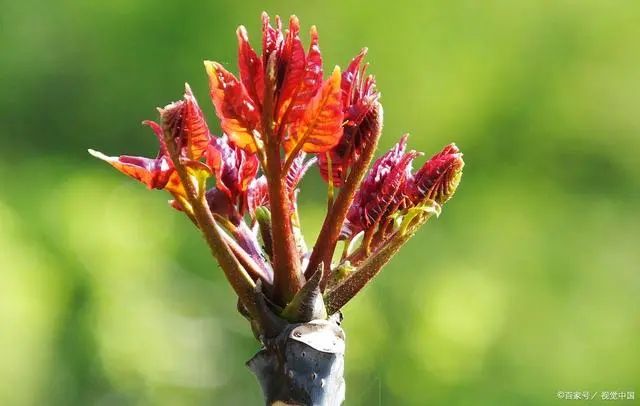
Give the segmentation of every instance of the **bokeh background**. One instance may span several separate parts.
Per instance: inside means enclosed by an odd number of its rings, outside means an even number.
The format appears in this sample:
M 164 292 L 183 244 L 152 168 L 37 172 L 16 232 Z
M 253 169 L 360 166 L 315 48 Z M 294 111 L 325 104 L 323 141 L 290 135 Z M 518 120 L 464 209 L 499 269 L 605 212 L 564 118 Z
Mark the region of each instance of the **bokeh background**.
M 234 295 L 190 222 L 166 206 L 167 194 L 149 191 L 85 153 L 89 147 L 111 154 L 153 155 L 157 151 L 153 134 L 138 122 L 156 117 L 155 108 L 181 97 L 184 80 L 190 83 L 216 129 L 202 59 L 214 59 L 235 70 L 237 25 L 245 24 L 256 47 L 259 43 L 260 11 L 300 17 L 305 33 L 312 23 L 318 25 L 326 70 L 335 64 L 346 65 L 362 46 L 369 46 L 370 71 L 376 74 L 385 109 L 384 150 L 409 131 L 411 146 L 431 154 L 453 140 L 464 150 L 467 164 L 461 187 L 440 218 L 427 224 L 368 289 L 344 310 L 347 336 L 347 405 L 544 405 L 560 403 L 557 391 L 598 391 L 619 391 L 640 393 L 640 3 L 632 0 L 606 1 L 339 1 L 307 2 L 110 0 L 101 2 L 4 0 L 0 8 L 0 406 L 261 405 L 261 391 L 244 363 L 258 348 L 245 321 L 236 313 Z M 326 191 L 316 170 L 302 183 L 301 214 L 308 241 L 314 241 L 324 212 Z

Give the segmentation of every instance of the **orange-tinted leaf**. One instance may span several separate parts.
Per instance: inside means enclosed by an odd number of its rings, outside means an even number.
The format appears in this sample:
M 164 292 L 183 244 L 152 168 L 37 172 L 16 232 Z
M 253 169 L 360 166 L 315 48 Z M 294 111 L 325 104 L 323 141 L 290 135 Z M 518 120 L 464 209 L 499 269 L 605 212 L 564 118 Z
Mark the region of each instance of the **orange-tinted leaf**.
M 315 26 L 312 26 L 310 34 L 310 45 L 302 75 L 297 88 L 289 100 L 284 100 L 279 115 L 279 120 L 284 120 L 288 123 L 293 123 L 300 119 L 312 98 L 317 92 L 322 84 L 322 77 L 323 73 L 322 62 L 322 58 L 318 43 L 318 34 Z
M 170 176 L 166 185 L 166 190 L 178 196 L 186 197 L 186 193 L 183 186 L 178 173 L 174 171 Z
M 186 139 L 184 143 L 187 150 L 187 158 L 196 160 L 202 157 L 210 141 L 211 137 L 209 130 L 202 112 L 188 84 L 185 84 L 184 107 L 183 113 L 184 117 L 184 135 Z
M 238 79 L 216 62 L 205 61 L 206 70 L 209 77 L 210 93 L 217 115 L 221 121 L 221 126 L 223 130 L 236 145 L 250 152 L 258 151 L 254 136 L 259 125 L 260 114 L 257 108 Z
M 90 154 L 108 163 L 121 172 L 139 181 L 144 184 L 150 189 L 164 189 L 170 177 L 174 170 L 168 159 L 163 156 L 156 159 L 152 159 L 141 157 L 128 156 L 110 157 L 105 155 L 100 152 L 89 149 Z
M 264 91 L 264 69 L 262 61 L 258 56 L 249 43 L 247 32 L 245 26 L 240 26 L 237 31 L 238 43 L 238 50 L 239 70 L 240 78 L 248 94 L 257 105 L 261 105 Z
M 194 187 L 196 194 L 204 193 L 204 189 L 207 178 L 211 175 L 210 169 L 204 164 L 198 161 L 191 160 L 184 162 L 187 172 Z M 187 195 L 178 173 L 175 170 L 170 176 L 166 185 L 164 188 L 175 196 L 180 196 L 187 199 Z
M 339 141 L 342 135 L 343 108 L 341 96 L 340 79 L 340 69 L 336 67 L 331 76 L 322 86 L 318 92 L 311 100 L 302 116 L 293 126 L 285 143 L 285 149 L 288 155 L 296 153 L 301 149 L 306 152 L 324 152 L 334 147 Z

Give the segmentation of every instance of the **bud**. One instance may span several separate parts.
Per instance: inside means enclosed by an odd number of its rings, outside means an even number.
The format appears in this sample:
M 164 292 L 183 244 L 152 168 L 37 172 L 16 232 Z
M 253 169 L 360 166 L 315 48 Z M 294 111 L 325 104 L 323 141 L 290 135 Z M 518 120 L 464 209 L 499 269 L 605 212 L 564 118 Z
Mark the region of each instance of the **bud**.
M 165 140 L 168 136 L 172 140 L 176 140 L 177 143 L 181 143 L 184 123 L 183 114 L 185 104 L 183 100 L 181 100 L 169 104 L 163 108 L 158 109 L 161 118 L 162 128 L 165 135 Z M 177 145 L 180 150 L 183 145 Z
M 397 209 L 404 197 L 403 193 L 407 177 L 411 176 L 411 161 L 420 154 L 413 150 L 406 152 L 406 147 L 408 136 L 404 135 L 397 144 L 375 162 L 356 195 L 347 215 L 347 220 L 343 226 L 341 236 L 348 238 L 362 230 L 367 230 L 376 226 L 383 219 L 389 216 Z
M 348 170 L 370 143 L 374 143 L 381 134 L 383 122 L 383 110 L 379 100 L 380 95 L 376 88 L 374 75 L 364 76 L 367 65 L 361 67 L 363 59 L 367 51 L 365 47 L 351 62 L 349 66 L 342 74 L 341 86 L 344 118 L 344 129 L 342 138 L 338 144 L 326 154 L 319 154 L 319 165 L 322 177 L 325 181 L 329 181 L 329 166 L 331 166 L 331 179 L 334 186 L 339 187 L 343 186 Z
M 414 205 L 416 205 L 425 200 L 430 199 L 441 205 L 453 196 L 461 179 L 462 171 L 464 164 L 461 153 L 455 144 L 450 144 L 443 148 L 443 150 L 431 157 L 415 174 L 406 185 L 405 193 Z
M 256 156 L 241 149 L 228 139 L 227 135 L 222 135 L 224 136 L 213 139 L 209 145 L 205 154 L 206 162 L 213 172 L 216 179 L 216 188 L 225 193 L 237 209 L 241 216 L 247 209 L 247 195 L 250 184 L 257 174 L 259 167 L 259 162 Z

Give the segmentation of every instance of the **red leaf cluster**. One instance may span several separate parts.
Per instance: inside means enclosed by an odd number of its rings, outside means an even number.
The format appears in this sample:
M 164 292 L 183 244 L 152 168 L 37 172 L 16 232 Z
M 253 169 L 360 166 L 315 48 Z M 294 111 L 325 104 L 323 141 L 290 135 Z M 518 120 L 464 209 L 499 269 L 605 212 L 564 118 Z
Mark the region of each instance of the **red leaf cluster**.
M 391 215 L 405 209 L 415 206 L 429 198 L 439 204 L 446 202 L 454 193 L 463 165 L 462 155 L 454 144 L 449 145 L 432 157 L 416 172 L 412 174 L 412 160 L 423 154 L 411 150 L 406 152 L 407 135 L 404 135 L 398 143 L 376 161 L 358 191 L 350 208 L 340 236 L 348 239 L 361 231 L 372 230 L 384 221 L 389 221 Z
M 167 138 L 175 143 L 182 159 L 197 161 L 202 157 L 208 145 L 212 138 L 202 112 L 189 86 L 186 84 L 184 99 L 170 104 L 159 110 L 162 124 L 151 121 L 142 122 L 153 130 L 160 144 L 159 151 L 155 159 L 123 155 L 118 157 L 110 157 L 96 151 L 90 150 L 93 155 L 107 162 L 123 173 L 143 183 L 150 189 L 166 189 L 170 191 L 180 191 L 174 184 L 179 181 L 175 173 L 174 166 L 168 154 L 166 142 Z
M 287 156 L 294 155 L 301 150 L 307 152 L 323 152 L 336 145 L 341 138 L 343 117 L 340 95 L 340 78 L 339 69 L 323 84 L 322 59 L 318 44 L 317 30 L 312 26 L 309 50 L 305 53 L 299 34 L 300 28 L 298 19 L 294 16 L 289 20 L 289 29 L 283 34 L 280 18 L 276 18 L 276 28 L 271 26 L 268 15 L 263 13 L 262 58 L 251 48 L 245 27 L 240 26 L 237 32 L 239 46 L 238 56 L 240 80 L 216 62 L 205 62 L 210 84 L 212 100 L 224 131 L 235 144 L 249 152 L 257 152 L 265 141 L 264 126 L 273 124 L 276 141 L 283 144 Z M 273 118 L 273 123 L 262 123 L 265 91 L 273 91 L 273 109 L 265 116 Z M 276 89 L 265 89 L 266 75 L 273 75 L 272 81 Z
M 407 135 L 376 161 L 367 173 L 382 131 L 383 111 L 374 76 L 366 74 L 366 48 L 353 58 L 345 70 L 335 67 L 327 78 L 323 77 L 323 63 L 316 27 L 311 27 L 308 49 L 302 45 L 299 20 L 293 15 L 285 31 L 278 16 L 273 27 L 267 14 L 263 12 L 261 54 L 251 47 L 246 29 L 240 25 L 236 33 L 238 41 L 238 77 L 217 62 L 205 61 L 212 103 L 222 131 L 221 137 L 213 136 L 191 88 L 187 85 L 182 99 L 159 109 L 160 120 L 142 122 L 152 129 L 160 144 L 155 159 L 124 155 L 113 158 L 90 149 L 91 154 L 152 189 L 167 190 L 173 197 L 171 206 L 186 213 L 200 229 L 244 306 L 250 306 L 254 283 L 260 280 L 269 286 L 264 290 L 272 303 L 287 309 L 318 269 L 323 269 L 316 285 L 338 309 L 362 288 L 421 224 L 453 195 L 459 182 L 463 165 L 462 155 L 454 144 L 448 145 L 416 171 L 412 171 L 413 160 L 423 154 L 407 148 Z M 301 231 L 297 208 L 298 185 L 309 168 L 317 162 L 322 177 L 329 185 L 327 214 L 312 251 L 307 250 Z M 339 263 L 336 267 L 332 261 L 338 239 L 348 240 Z M 342 265 L 356 268 L 345 281 L 339 270 Z M 212 175 L 216 183 L 207 187 L 207 179 Z M 339 285 L 327 288 L 330 279 Z M 363 239 L 353 238 L 361 232 Z M 341 189 L 335 194 L 333 186 Z
M 329 166 L 331 166 L 331 180 L 334 186 L 341 187 L 344 183 L 349 168 L 373 139 L 380 136 L 382 123 L 382 107 L 379 101 L 380 95 L 375 86 L 375 78 L 371 75 L 365 76 L 367 65 L 362 63 L 367 51 L 366 47 L 353 59 L 346 70 L 342 73 L 341 86 L 344 120 L 343 125 L 344 131 L 343 136 L 335 147 L 323 154 L 319 154 L 319 167 L 324 180 L 329 182 Z

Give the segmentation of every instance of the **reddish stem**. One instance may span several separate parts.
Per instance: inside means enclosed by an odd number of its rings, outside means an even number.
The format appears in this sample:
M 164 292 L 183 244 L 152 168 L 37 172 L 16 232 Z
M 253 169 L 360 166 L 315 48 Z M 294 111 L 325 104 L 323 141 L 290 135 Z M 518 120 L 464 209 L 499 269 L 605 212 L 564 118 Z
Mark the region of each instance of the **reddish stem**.
M 325 218 L 322 228 L 318 236 L 304 275 L 308 278 L 315 272 L 320 263 L 324 263 L 324 274 L 321 283 L 321 289 L 324 290 L 328 281 L 331 268 L 331 259 L 343 224 L 354 197 L 357 189 L 363 180 L 367 169 L 372 161 L 378 142 L 379 134 L 375 134 L 355 162 L 336 198 L 332 207 Z
M 274 290 L 281 305 L 285 305 L 303 285 L 303 278 L 300 267 L 300 260 L 294 239 L 291 221 L 291 203 L 283 174 L 280 152 L 280 134 L 273 134 L 274 120 L 273 116 L 274 108 L 275 80 L 275 53 L 269 58 L 265 80 L 265 90 L 262 109 L 262 131 L 266 153 L 266 164 L 265 173 L 267 178 L 272 221 L 273 264 L 274 272 Z
M 186 193 L 186 198 L 192 209 L 193 216 L 209 247 L 213 255 L 217 260 L 227 279 L 243 304 L 253 318 L 257 313 L 253 292 L 255 284 L 230 249 L 218 229 L 215 221 L 206 201 L 204 191 L 196 191 L 194 185 L 185 165 L 181 162 L 174 135 L 165 130 L 164 139 L 171 159 Z
M 234 240 L 222 230 L 218 230 L 223 237 L 228 246 L 240 263 L 254 280 L 262 279 L 264 283 L 271 284 L 272 282 L 270 275 L 263 270 L 260 265 Z
M 410 239 L 414 232 L 400 235 L 393 239 L 385 246 L 371 255 L 351 274 L 337 285 L 327 292 L 325 298 L 327 306 L 327 311 L 331 314 L 340 309 L 369 283 L 382 269 L 390 260 L 397 251 Z

